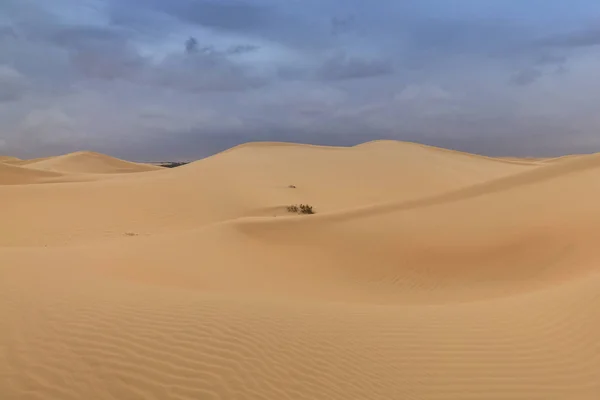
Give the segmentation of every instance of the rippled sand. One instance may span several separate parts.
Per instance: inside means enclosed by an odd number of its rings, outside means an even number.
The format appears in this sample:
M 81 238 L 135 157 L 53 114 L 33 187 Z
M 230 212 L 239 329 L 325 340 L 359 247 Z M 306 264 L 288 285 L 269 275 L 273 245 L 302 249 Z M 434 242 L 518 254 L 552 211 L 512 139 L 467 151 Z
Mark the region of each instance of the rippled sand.
M 276 143 L 250 143 L 181 167 L 170 169 L 125 161 L 88 151 L 35 160 L 0 157 L 0 398 L 49 400 L 144 399 L 314 399 L 598 400 L 600 396 L 600 155 L 571 156 L 554 159 L 496 159 L 402 142 L 379 141 L 348 148 Z M 316 215 L 290 215 L 288 204 L 312 204 Z

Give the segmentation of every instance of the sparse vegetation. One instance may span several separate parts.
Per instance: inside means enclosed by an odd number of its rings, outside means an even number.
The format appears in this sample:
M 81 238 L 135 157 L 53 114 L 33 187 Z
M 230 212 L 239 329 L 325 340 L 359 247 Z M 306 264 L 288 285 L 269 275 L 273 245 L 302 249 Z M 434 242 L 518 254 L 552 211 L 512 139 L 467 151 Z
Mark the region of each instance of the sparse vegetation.
M 289 185 L 288 188 L 296 189 L 295 188 L 297 187 L 294 185 Z
M 312 206 L 307 204 L 301 204 L 299 205 L 291 205 L 287 207 L 288 212 L 302 214 L 313 214 L 315 213 Z

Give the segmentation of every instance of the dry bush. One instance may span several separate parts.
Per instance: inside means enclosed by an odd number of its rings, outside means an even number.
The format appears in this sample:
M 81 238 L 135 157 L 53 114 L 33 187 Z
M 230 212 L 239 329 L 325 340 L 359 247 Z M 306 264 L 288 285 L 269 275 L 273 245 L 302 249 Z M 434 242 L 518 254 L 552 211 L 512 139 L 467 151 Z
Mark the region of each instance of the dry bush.
M 305 214 L 313 214 L 315 213 L 312 206 L 307 204 L 302 204 L 298 205 L 291 205 L 287 207 L 287 211 L 292 213 Z

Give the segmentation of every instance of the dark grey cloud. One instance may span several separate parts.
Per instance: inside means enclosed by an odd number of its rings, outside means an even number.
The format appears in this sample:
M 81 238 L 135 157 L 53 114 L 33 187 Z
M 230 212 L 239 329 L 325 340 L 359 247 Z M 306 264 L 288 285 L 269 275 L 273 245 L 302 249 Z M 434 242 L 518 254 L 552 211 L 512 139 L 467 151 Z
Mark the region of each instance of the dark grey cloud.
M 261 48 L 259 46 L 247 44 L 238 44 L 229 46 L 227 49 L 219 51 L 215 47 L 211 45 L 205 46 L 201 46 L 196 38 L 192 36 L 188 38 L 185 42 L 185 52 L 189 54 L 203 53 L 206 54 L 220 54 L 221 56 L 234 55 L 239 55 L 254 52 L 259 50 Z
M 198 42 L 196 38 L 192 37 L 190 37 L 185 43 L 185 49 L 188 54 L 194 53 L 198 51 Z
M 449 2 L 445 0 L 422 0 L 417 2 L 381 1 L 376 5 L 360 0 L 307 0 L 282 2 L 275 0 L 5 0 L 0 2 L 0 142 L 5 150 L 33 157 L 45 153 L 87 148 L 139 159 L 201 156 L 248 140 L 281 140 L 345 145 L 378 138 L 411 140 L 495 154 L 542 149 L 547 152 L 600 145 L 594 134 L 600 121 L 593 105 L 600 101 L 600 84 L 594 82 L 600 59 L 594 51 L 599 31 L 590 22 L 600 14 L 600 3 L 590 0 L 577 0 L 568 7 L 563 0 L 505 0 Z

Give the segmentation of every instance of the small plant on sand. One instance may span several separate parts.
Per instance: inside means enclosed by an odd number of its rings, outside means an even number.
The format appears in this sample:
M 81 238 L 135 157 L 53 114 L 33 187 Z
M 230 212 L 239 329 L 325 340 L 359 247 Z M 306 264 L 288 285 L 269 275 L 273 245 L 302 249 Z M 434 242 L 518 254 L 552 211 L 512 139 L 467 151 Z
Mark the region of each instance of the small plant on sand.
M 310 205 L 300 204 L 299 208 L 301 213 L 304 214 L 314 214 L 313 207 Z
M 313 214 L 315 213 L 312 206 L 307 204 L 301 204 L 299 205 L 292 205 L 287 207 L 288 212 L 302 214 Z

